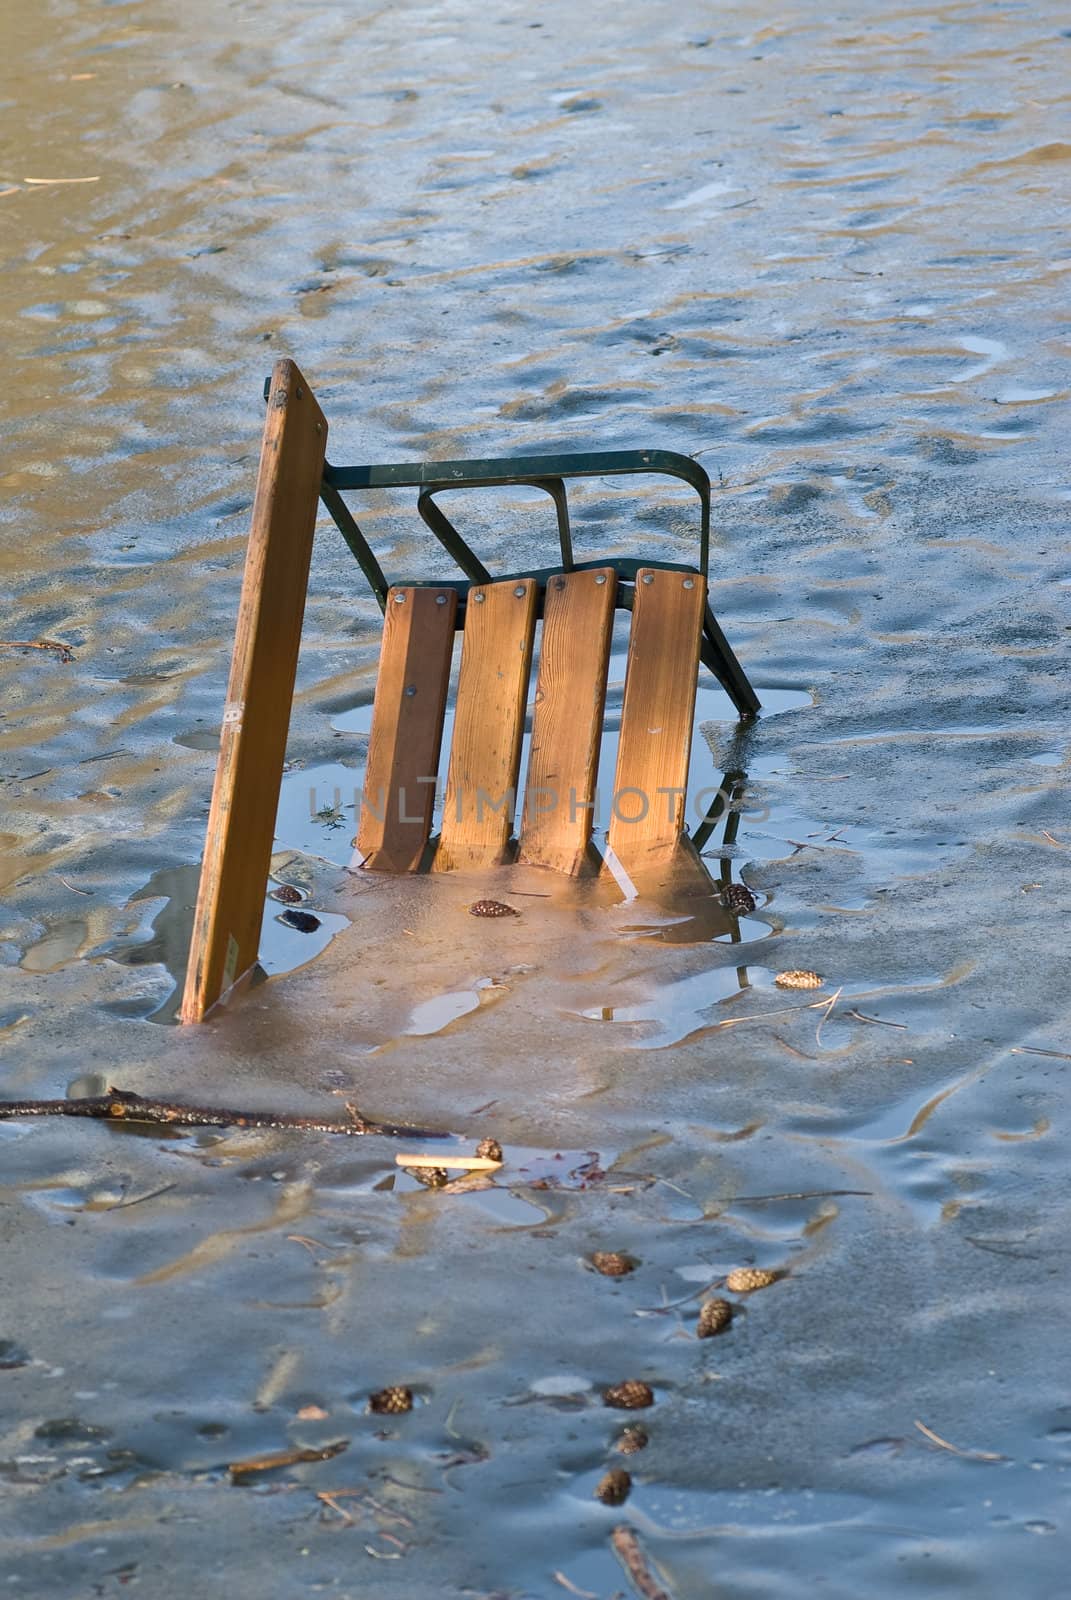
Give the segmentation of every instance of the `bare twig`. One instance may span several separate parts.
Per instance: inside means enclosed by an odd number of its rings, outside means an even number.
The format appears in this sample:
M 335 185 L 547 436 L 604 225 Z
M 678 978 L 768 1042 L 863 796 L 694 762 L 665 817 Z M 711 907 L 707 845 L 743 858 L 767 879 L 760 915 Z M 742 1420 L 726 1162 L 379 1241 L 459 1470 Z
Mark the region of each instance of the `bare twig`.
M 288 1242 L 296 1242 L 308 1249 L 311 1254 L 315 1254 L 317 1250 L 328 1250 L 341 1248 L 340 1246 L 323 1243 L 306 1235 L 286 1235 Z
M 879 1025 L 899 1029 L 906 1029 L 907 1025 L 875 1017 L 865 1014 L 854 1008 L 849 1008 L 845 1014 L 861 1022 L 874 1025 Z
M 107 1208 L 109 1210 L 126 1209 L 158 1197 L 169 1192 L 178 1186 L 174 1183 L 169 1183 L 157 1189 L 130 1199 L 124 1199 Z
M 110 1087 L 105 1095 L 66 1100 L 0 1101 L 0 1120 L 54 1115 L 180 1126 L 212 1126 L 289 1129 L 357 1136 L 375 1135 L 393 1137 L 445 1138 L 450 1136 L 443 1131 L 414 1126 L 369 1122 L 352 1106 L 347 1104 L 348 1120 L 343 1122 L 287 1112 L 251 1112 L 225 1108 L 182 1105 L 143 1097 L 135 1093 Z
M 1064 1053 L 1036 1047 L 1012 1047 L 1010 1053 L 1017 1054 L 1024 1053 L 1062 1060 L 1071 1060 L 1071 1055 Z
M 54 874 L 61 883 L 69 890 L 81 896 L 92 897 L 93 891 L 82 889 L 71 883 L 59 873 Z
M 553 1579 L 569 1592 L 583 1600 L 600 1600 L 595 1592 L 584 1590 L 573 1584 L 559 1569 L 552 1572 Z
M 823 1013 L 817 1024 L 815 1038 L 816 1048 L 821 1049 L 821 1036 L 822 1030 L 843 990 L 843 984 L 835 992 L 826 1003 Z
M 761 1013 L 755 1013 L 745 1016 L 725 1019 L 711 1024 L 713 1028 L 728 1028 L 775 1017 L 796 1011 L 815 1009 L 821 1009 L 829 1003 L 824 997 L 823 999 L 802 1005 L 788 1006 Z
M 988 1462 L 996 1462 L 1008 1459 L 1003 1455 L 999 1453 L 967 1449 L 962 1449 L 948 1442 L 920 1421 L 916 1420 L 914 1424 L 917 1429 L 935 1445 L 965 1459 Z
M 1041 829 L 1042 835 L 1054 845 L 1060 848 L 1068 848 L 1067 842 L 1058 840 L 1049 830 Z
M 860 1191 L 844 1189 L 834 1189 L 821 1191 L 803 1191 L 750 1195 L 735 1195 L 715 1198 L 706 1204 L 734 1204 L 836 1197 L 870 1197 L 874 1191 Z
M 670 1600 L 668 1593 L 656 1582 L 635 1532 L 626 1525 L 618 1525 L 611 1534 L 611 1544 L 615 1554 L 626 1572 L 641 1600 Z

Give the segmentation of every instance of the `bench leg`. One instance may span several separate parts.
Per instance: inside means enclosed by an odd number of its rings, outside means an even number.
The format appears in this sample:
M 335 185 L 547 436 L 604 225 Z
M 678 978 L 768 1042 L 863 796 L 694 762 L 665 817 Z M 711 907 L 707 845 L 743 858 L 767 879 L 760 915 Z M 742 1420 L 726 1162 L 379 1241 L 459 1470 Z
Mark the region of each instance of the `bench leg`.
M 327 424 L 305 380 L 293 361 L 277 361 L 272 377 L 244 577 L 181 1014 L 182 1022 L 197 1022 L 256 962 L 295 680 L 318 499 L 326 446 Z

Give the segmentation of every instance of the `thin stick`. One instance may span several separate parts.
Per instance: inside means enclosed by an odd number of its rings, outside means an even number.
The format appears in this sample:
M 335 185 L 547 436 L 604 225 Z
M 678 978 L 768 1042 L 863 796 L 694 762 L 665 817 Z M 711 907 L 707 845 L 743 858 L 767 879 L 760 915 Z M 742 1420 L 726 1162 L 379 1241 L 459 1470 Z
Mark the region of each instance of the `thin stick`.
M 946 1441 L 920 1421 L 916 1420 L 914 1424 L 919 1431 L 937 1446 L 963 1458 L 987 1462 L 996 1462 L 1008 1459 L 999 1453 L 967 1449 L 962 1449 Z
M 99 175 L 69 178 L 65 177 L 55 178 L 46 178 L 24 177 L 23 182 L 28 185 L 35 185 L 42 186 L 96 183 L 101 180 Z
M 58 880 L 69 890 L 81 896 L 92 897 L 93 891 L 84 890 L 71 883 L 59 873 L 55 873 Z
M 345 1494 L 352 1491 L 317 1491 L 316 1498 L 324 1504 L 328 1506 L 340 1516 L 346 1524 L 352 1524 L 355 1520 L 346 1509 L 337 1503 L 338 1494 Z M 358 1491 L 351 1492 L 358 1493 Z
M 594 1592 L 581 1589 L 570 1581 L 562 1571 L 556 1570 L 551 1573 L 553 1579 L 572 1594 L 583 1600 L 599 1600 L 599 1596 Z
M 68 1100 L 0 1101 L 0 1121 L 39 1116 L 68 1116 L 180 1126 L 203 1126 L 288 1129 L 356 1136 L 446 1138 L 451 1136 L 444 1131 L 403 1124 L 376 1123 L 366 1120 L 353 1105 L 347 1105 L 349 1120 L 342 1122 L 287 1112 L 251 1112 L 232 1109 L 184 1105 L 142 1097 L 135 1093 L 110 1087 L 105 1095 Z
M 430 1168 L 456 1168 L 476 1172 L 498 1171 L 504 1163 L 485 1157 L 473 1156 L 422 1154 L 404 1154 L 400 1153 L 395 1156 L 396 1164 L 403 1167 Z
M 879 1025 L 899 1029 L 906 1029 L 907 1025 L 871 1016 L 851 1007 L 845 1014 L 866 1024 Z
M 784 1007 L 764 1013 L 757 1013 L 746 1016 L 721 1020 L 712 1024 L 713 1028 L 727 1028 L 741 1025 L 755 1021 L 763 1020 L 800 1010 L 819 1009 L 827 1004 L 827 999 L 823 999 L 802 1005 Z
M 817 1025 L 815 1038 L 816 1048 L 821 1048 L 821 1036 L 822 1030 L 843 990 L 842 984 L 829 999 Z
M 1047 830 L 1041 829 L 1042 835 L 1054 845 L 1060 848 L 1068 848 L 1066 842 L 1058 840 L 1054 835 Z
M 874 1191 L 860 1191 L 845 1189 L 833 1189 L 820 1191 L 803 1191 L 748 1195 L 735 1195 L 715 1198 L 706 1202 L 708 1204 L 733 1204 L 835 1197 L 846 1197 L 850 1196 L 869 1197 Z
M 641 1600 L 670 1600 L 668 1593 L 656 1582 L 635 1532 L 627 1525 L 618 1525 L 611 1534 L 611 1544 L 615 1554 L 625 1570 Z
M 295 1242 L 306 1248 L 314 1256 L 317 1250 L 323 1250 L 337 1249 L 341 1246 L 326 1244 L 307 1236 L 294 1234 L 286 1236 L 288 1242 Z
M 1063 1060 L 1071 1060 L 1071 1056 L 1065 1053 L 1034 1047 L 1012 1047 L 1010 1053 L 1017 1054 L 1024 1053 Z
M 169 1183 L 157 1189 L 128 1200 L 124 1199 L 107 1208 L 109 1210 L 126 1209 L 158 1197 L 171 1191 L 177 1187 L 177 1183 Z
M 235 1479 L 300 1463 L 325 1461 L 348 1449 L 350 1440 L 341 1440 L 321 1448 L 294 1448 L 245 1459 L 228 1465 L 230 1476 Z
M 677 1309 L 723 1285 L 725 1281 L 725 1273 L 678 1300 L 671 1302 L 666 1301 L 660 1307 L 636 1308 L 632 1314 L 638 1316 L 651 1316 L 664 1315 L 672 1310 Z

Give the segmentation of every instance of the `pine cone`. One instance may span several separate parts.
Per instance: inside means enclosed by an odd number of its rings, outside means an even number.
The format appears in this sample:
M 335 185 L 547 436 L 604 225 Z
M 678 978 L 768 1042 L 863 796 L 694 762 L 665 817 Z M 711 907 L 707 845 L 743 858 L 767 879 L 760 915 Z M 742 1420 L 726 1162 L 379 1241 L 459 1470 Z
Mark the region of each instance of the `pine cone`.
M 775 981 L 776 985 L 785 988 L 804 990 L 814 989 L 823 986 L 823 980 L 815 971 L 798 969 L 792 969 L 776 974 Z
M 287 884 L 282 884 L 270 892 L 270 897 L 279 902 L 290 905 L 299 904 L 303 897 L 297 889 Z
M 321 925 L 320 919 L 311 913 L 289 907 L 277 916 L 277 920 L 294 929 L 303 933 L 312 933 L 319 929 Z
M 399 1414 L 411 1411 L 413 1407 L 413 1396 L 410 1388 L 403 1386 L 389 1386 L 370 1395 L 368 1405 L 370 1411 L 377 1414 Z
M 703 1302 L 700 1308 L 696 1331 L 699 1338 L 705 1338 L 718 1335 L 728 1328 L 732 1320 L 734 1309 L 730 1302 L 720 1298 L 713 1298 Z
M 636 1453 L 646 1448 L 649 1440 L 646 1430 L 638 1424 L 630 1424 L 624 1428 L 616 1444 L 616 1451 L 626 1455 Z
M 480 917 L 492 917 L 515 916 L 519 915 L 516 909 L 496 900 L 488 899 L 481 899 L 469 906 L 469 914 Z
M 633 1258 L 621 1252 L 594 1252 L 591 1258 L 591 1262 L 596 1271 L 603 1275 L 610 1277 L 617 1277 L 626 1275 L 634 1271 L 637 1264 Z
M 612 1468 L 600 1479 L 594 1491 L 595 1498 L 607 1505 L 616 1506 L 622 1504 L 627 1498 L 631 1488 L 632 1481 L 628 1472 L 621 1468 Z
M 502 1163 L 503 1157 L 502 1145 L 494 1137 L 487 1137 L 480 1141 L 476 1149 L 476 1156 Z
M 415 1166 L 405 1169 L 422 1186 L 432 1189 L 439 1189 L 445 1187 L 450 1181 L 450 1174 L 447 1169 L 439 1167 L 419 1167 Z
M 777 1281 L 781 1274 L 771 1269 L 748 1267 L 735 1269 L 729 1273 L 726 1279 L 726 1286 L 732 1293 L 748 1293 L 768 1287 Z
M 746 885 L 734 882 L 727 885 L 723 891 L 723 900 L 728 909 L 738 916 L 748 915 L 756 909 L 756 901 L 753 895 Z
M 636 1379 L 627 1379 L 606 1389 L 603 1396 L 604 1404 L 617 1409 L 640 1409 L 652 1406 L 654 1402 L 654 1393 L 647 1383 Z

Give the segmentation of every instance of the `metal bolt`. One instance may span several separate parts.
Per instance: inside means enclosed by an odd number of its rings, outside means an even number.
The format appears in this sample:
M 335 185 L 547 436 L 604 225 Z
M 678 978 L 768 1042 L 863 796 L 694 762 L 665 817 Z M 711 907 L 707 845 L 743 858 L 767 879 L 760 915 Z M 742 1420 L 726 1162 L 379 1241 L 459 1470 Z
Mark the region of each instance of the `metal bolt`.
M 644 584 L 651 584 L 654 580 L 654 573 L 645 573 L 642 580 Z
M 598 585 L 604 585 L 607 580 L 605 574 L 601 573 L 595 575 L 595 583 Z
M 441 606 L 447 604 L 447 599 L 446 595 L 440 594 L 436 596 L 436 604 Z
M 405 695 L 408 697 L 412 697 L 416 695 L 417 691 L 415 685 L 407 685 L 405 691 Z
M 477 603 L 482 603 L 486 596 L 481 592 L 477 592 L 470 597 Z
M 686 578 L 683 582 L 683 588 L 687 590 L 694 588 L 694 581 L 690 578 Z
M 395 592 L 393 598 L 395 604 L 404 604 L 407 596 L 402 592 Z
M 516 586 L 514 591 L 515 597 L 522 598 L 526 595 L 527 591 L 525 584 Z

